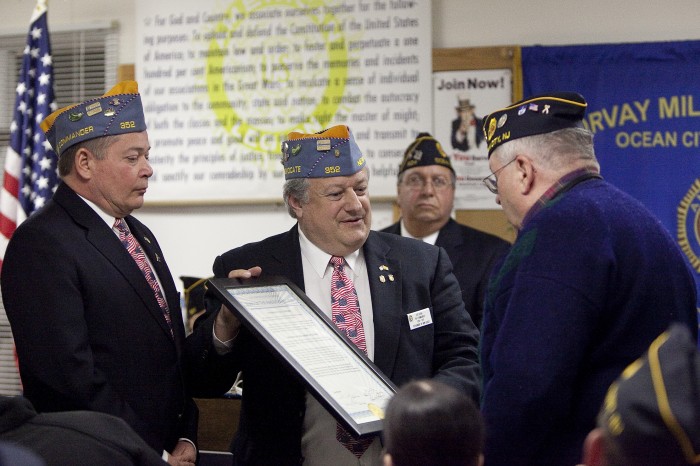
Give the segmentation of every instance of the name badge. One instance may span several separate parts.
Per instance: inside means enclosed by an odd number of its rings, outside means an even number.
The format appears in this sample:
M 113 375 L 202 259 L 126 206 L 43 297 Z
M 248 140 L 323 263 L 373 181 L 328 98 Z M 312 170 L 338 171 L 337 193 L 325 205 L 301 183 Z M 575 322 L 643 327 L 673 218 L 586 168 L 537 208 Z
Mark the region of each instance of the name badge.
M 426 325 L 432 324 L 432 317 L 430 313 L 429 308 L 426 308 L 406 315 L 407 317 L 411 331 Z

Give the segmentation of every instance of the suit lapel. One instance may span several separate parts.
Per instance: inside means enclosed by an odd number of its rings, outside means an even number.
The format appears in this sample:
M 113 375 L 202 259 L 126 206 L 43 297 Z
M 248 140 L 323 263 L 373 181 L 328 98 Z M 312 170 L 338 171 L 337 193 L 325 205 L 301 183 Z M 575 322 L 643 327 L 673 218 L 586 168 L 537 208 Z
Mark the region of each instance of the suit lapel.
M 140 269 L 121 243 L 112 229 L 73 191 L 65 184 L 61 183 L 53 197 L 56 202 L 63 207 L 76 223 L 86 230 L 86 239 L 111 263 L 130 285 L 141 299 L 151 315 L 156 318 L 164 332 L 170 337 L 170 330 L 155 297 L 153 292 L 144 277 Z M 136 236 L 140 243 L 144 244 L 142 237 Z M 154 258 L 149 253 L 149 257 L 153 263 Z M 131 227 L 130 223 L 127 219 L 127 223 Z M 179 315 L 175 307 L 175 312 Z
M 287 233 L 282 235 L 271 251 L 271 257 L 274 262 L 269 273 L 290 278 L 296 286 L 305 291 L 303 268 L 299 240 L 298 225 L 294 225 Z
M 399 260 L 392 253 L 391 248 L 377 233 L 372 231 L 369 236 L 363 248 L 371 293 L 375 336 L 375 349 L 374 362 L 387 376 L 391 378 L 398 348 L 402 320 L 406 317 L 401 307 L 402 299 L 402 273 Z
M 459 226 L 453 219 L 450 219 L 444 227 L 439 232 L 435 245 L 444 248 L 448 254 L 449 257 L 459 257 L 458 250 L 462 247 L 463 241 Z
M 161 251 L 152 237 L 133 222 L 130 216 L 125 219 L 132 233 L 136 238 L 145 254 L 148 256 L 154 271 L 157 275 L 160 281 L 161 289 L 169 308 L 173 325 L 173 332 L 179 332 L 179 327 L 176 323 L 176 319 L 180 319 L 180 304 L 177 298 L 177 292 L 171 278 L 170 272 L 165 262 Z M 140 269 L 136 266 L 141 282 L 146 284 L 145 290 L 141 287 L 141 292 L 145 293 L 142 297 L 149 310 L 158 321 L 162 329 L 170 336 L 170 329 L 163 315 L 162 311 L 148 282 L 144 279 L 143 274 Z M 131 262 L 136 265 L 132 258 Z M 179 340 L 180 339 L 176 339 L 176 344 Z

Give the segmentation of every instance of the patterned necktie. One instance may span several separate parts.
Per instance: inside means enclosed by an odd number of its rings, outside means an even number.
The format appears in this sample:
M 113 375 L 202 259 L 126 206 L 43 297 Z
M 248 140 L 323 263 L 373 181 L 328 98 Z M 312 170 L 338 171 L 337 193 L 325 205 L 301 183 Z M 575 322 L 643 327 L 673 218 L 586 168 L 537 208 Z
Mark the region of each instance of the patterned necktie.
M 172 334 L 173 334 L 172 324 L 168 306 L 157 280 L 140 245 L 128 228 L 124 219 L 119 218 L 115 220 L 114 227 L 118 232 L 120 241 L 130 254 L 143 274 L 154 294 Z
M 347 276 L 344 270 L 344 257 L 332 256 L 330 262 L 333 266 L 331 289 L 332 319 L 335 325 L 361 350 L 367 354 L 365 337 L 361 314 L 356 290 L 352 282 Z M 356 439 L 341 425 L 337 424 L 336 439 L 358 458 L 362 456 L 372 442 L 373 438 Z

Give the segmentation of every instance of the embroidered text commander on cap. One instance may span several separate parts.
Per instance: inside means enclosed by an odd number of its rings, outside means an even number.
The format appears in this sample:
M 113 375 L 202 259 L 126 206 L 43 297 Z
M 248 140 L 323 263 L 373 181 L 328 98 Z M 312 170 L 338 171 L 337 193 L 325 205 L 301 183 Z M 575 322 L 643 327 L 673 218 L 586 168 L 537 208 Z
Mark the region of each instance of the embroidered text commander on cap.
M 343 125 L 338 125 L 317 133 L 307 134 L 296 132 L 289 133 L 287 140 L 282 143 L 282 161 L 286 180 L 297 178 L 313 178 L 343 176 L 350 176 L 364 168 L 366 164 L 365 158 L 362 154 L 349 128 Z
M 57 110 L 47 117 L 41 124 L 47 139 L 59 157 L 67 149 L 77 143 L 100 137 L 116 135 L 146 130 L 146 124 L 140 95 L 136 81 L 122 81 L 102 96 Z
M 700 357 L 695 340 L 686 326 L 676 323 L 654 341 L 644 356 L 627 367 L 619 378 L 610 386 L 599 416 L 599 424 L 606 429 L 614 443 L 629 463 L 638 466 L 671 466 L 700 464 Z
M 428 133 L 419 133 L 416 138 L 408 147 L 399 168 L 399 174 L 410 168 L 433 165 L 437 165 L 445 167 L 449 169 L 454 173 L 454 171 L 449 158 L 438 141 Z
M 574 127 L 583 127 L 583 119 L 587 105 L 586 101 L 580 94 L 573 92 L 558 92 L 533 97 L 517 102 L 508 107 L 493 112 L 483 118 L 483 130 L 488 146 L 489 157 L 497 147 L 506 142 L 519 138 L 551 132 L 562 129 Z

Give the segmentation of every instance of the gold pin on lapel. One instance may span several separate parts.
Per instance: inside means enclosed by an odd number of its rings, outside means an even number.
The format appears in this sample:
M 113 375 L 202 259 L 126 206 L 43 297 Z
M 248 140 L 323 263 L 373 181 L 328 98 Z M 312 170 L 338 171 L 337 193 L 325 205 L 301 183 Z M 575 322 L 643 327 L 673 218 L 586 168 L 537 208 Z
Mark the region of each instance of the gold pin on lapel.
M 151 242 L 149 238 L 148 237 L 144 237 L 144 240 L 150 244 Z
M 380 265 L 379 268 L 379 270 L 389 270 L 388 266 L 384 265 Z
M 155 257 L 157 262 L 160 262 L 160 258 L 158 254 L 156 252 Z
M 393 282 L 394 280 L 394 278 L 393 274 L 389 274 L 388 276 L 389 280 Z
M 386 279 L 384 275 L 380 275 L 379 278 L 379 280 L 383 283 L 387 282 L 386 281 Z

